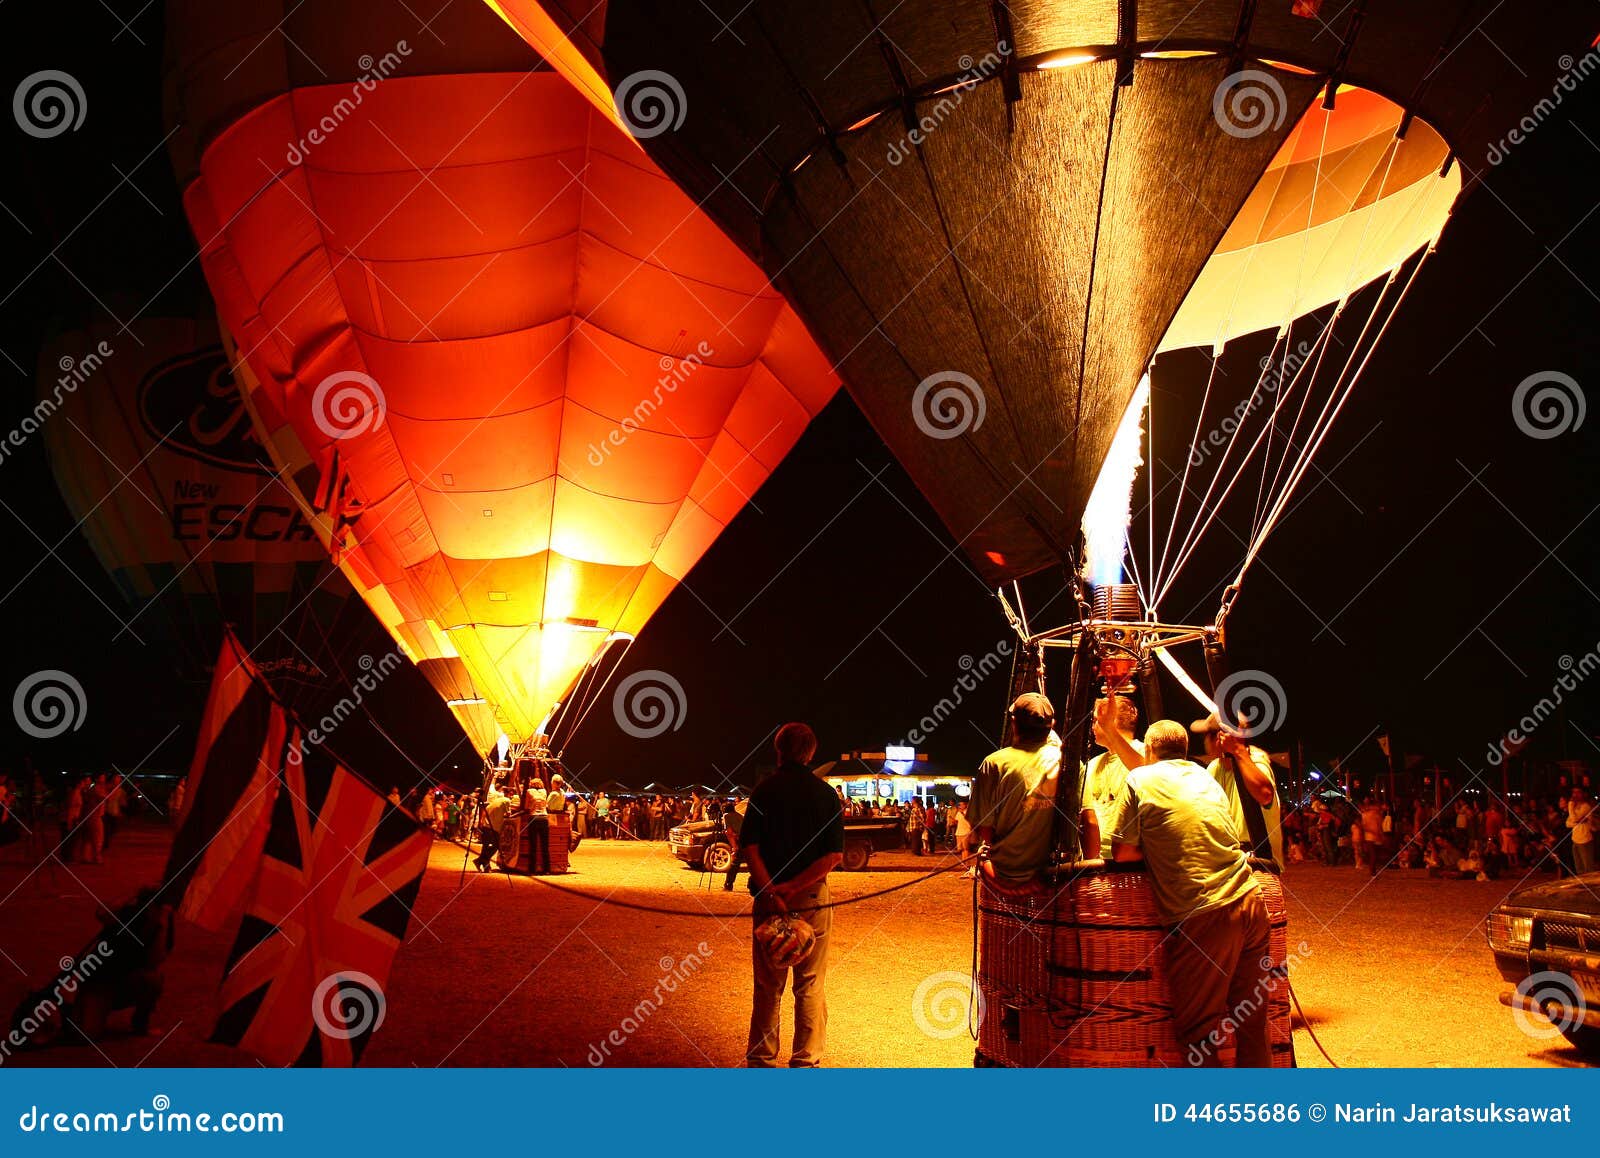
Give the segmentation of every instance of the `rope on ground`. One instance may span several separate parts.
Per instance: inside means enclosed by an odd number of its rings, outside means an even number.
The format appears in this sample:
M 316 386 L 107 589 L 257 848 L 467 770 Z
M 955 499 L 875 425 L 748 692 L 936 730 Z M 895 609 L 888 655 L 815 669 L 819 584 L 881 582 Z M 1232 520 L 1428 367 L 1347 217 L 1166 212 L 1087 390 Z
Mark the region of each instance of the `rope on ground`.
M 1341 1068 L 1338 1063 L 1334 1061 L 1320 1041 L 1315 1032 L 1301 1005 L 1298 995 L 1291 982 L 1288 987 L 1295 1007 L 1299 1013 L 1304 1027 L 1321 1054 L 1332 1068 Z
M 675 909 L 620 900 L 612 897 L 563 886 L 541 876 L 528 876 L 529 881 L 568 895 L 620 908 L 660 915 L 725 919 L 750 917 L 754 907 L 730 914 L 697 910 Z M 832 909 L 871 900 L 916 886 L 934 878 L 955 871 L 964 871 L 966 866 L 958 863 L 932 871 L 917 878 L 865 894 L 803 910 L 808 912 L 823 909 Z

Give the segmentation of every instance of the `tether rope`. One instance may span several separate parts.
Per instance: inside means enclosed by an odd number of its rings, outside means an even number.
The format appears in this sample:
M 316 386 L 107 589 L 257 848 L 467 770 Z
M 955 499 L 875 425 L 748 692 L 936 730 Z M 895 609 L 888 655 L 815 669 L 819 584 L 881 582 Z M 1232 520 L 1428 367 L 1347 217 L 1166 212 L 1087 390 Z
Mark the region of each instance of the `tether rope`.
M 642 904 L 560 885 L 550 880 L 537 876 L 529 876 L 532 882 L 571 896 L 634 911 L 645 912 L 659 915 L 729 919 L 749 917 L 755 911 L 753 907 L 733 913 L 712 912 L 702 909 L 696 910 L 676 909 Z M 938 869 L 914 879 L 855 897 L 814 906 L 800 906 L 798 911 L 809 912 L 842 907 L 863 902 L 914 887 L 934 878 L 955 871 L 964 871 L 968 867 L 959 863 Z

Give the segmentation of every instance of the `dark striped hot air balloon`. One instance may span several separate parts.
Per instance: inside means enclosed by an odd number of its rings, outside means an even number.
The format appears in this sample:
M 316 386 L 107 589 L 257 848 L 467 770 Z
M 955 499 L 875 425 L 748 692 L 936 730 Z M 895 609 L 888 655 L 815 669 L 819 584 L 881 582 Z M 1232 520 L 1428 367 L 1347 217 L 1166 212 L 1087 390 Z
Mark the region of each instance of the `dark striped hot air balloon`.
M 600 107 L 634 127 L 643 145 L 773 275 L 839 368 L 852 395 L 991 584 L 1078 563 L 1079 524 L 1119 424 L 1156 353 L 1188 347 L 1216 350 L 1239 334 L 1278 330 L 1272 376 L 1299 381 L 1259 407 L 1289 430 L 1314 378 L 1324 383 L 1291 442 L 1314 447 L 1416 269 L 1402 267 L 1437 239 L 1461 190 L 1502 155 L 1507 132 L 1553 88 L 1560 67 L 1595 41 L 1593 5 L 1571 0 L 1531 8 L 1457 0 L 1170 0 L 983 3 L 925 0 L 875 6 L 850 1 L 716 0 L 669 7 L 643 0 L 492 0 L 496 9 Z M 1251 559 L 1305 468 L 1298 451 L 1280 460 L 1245 549 Z M 1395 279 L 1360 299 L 1370 324 L 1349 364 L 1340 345 L 1323 339 L 1364 285 Z M 1181 538 L 1146 580 L 1154 601 L 1182 559 Z M 1229 464 L 1208 500 L 1180 499 L 1201 508 L 1228 488 Z M 1310 314 L 1299 330 L 1313 345 L 1299 355 L 1289 329 Z

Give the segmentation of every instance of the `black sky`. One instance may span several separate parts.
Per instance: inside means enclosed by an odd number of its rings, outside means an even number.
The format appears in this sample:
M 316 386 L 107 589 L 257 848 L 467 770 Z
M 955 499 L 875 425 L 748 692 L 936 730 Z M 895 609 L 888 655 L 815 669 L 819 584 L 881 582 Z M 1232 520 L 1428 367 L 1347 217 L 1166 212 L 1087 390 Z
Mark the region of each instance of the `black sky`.
M 1600 646 L 1598 415 L 1559 439 L 1530 439 L 1512 422 L 1511 392 L 1532 373 L 1560 370 L 1589 390 L 1600 387 L 1600 270 L 1596 270 L 1600 125 L 1593 93 L 1580 89 L 1464 201 L 1325 447 L 1300 505 L 1253 570 L 1230 625 L 1234 665 L 1268 670 L 1287 690 L 1286 738 L 1301 738 L 1315 753 L 1378 759 L 1373 733 L 1390 729 L 1407 747 L 1480 770 L 1487 745 L 1552 690 L 1563 664 Z M 682 726 L 649 741 L 624 735 L 604 699 L 566 755 L 587 780 L 751 782 L 776 724 L 802 717 L 817 727 L 824 755 L 900 738 L 1006 635 L 1000 611 L 924 501 L 846 397 L 839 397 L 654 619 L 620 671 L 666 671 L 684 688 Z M 160 103 L 160 6 L 111 5 L 132 19 L 126 30 L 101 5 L 35 7 L 25 31 L 19 4 L 0 8 L 8 41 L 31 46 L 7 67 L 5 93 L 38 68 L 61 68 L 84 80 L 90 106 L 81 130 L 38 141 L 4 121 L 12 177 L 1 196 L 7 299 L 0 307 L 0 425 L 13 429 L 32 404 L 38 341 L 51 325 L 110 306 L 118 313 L 192 309 L 204 292 L 164 151 Z M 0 655 L 0 699 L 42 667 L 75 673 L 91 705 L 83 729 L 48 743 L 0 726 L 0 770 L 29 753 L 41 767 L 185 763 L 201 689 L 176 682 L 174 657 L 114 636 L 117 596 L 67 517 L 36 438 L 0 462 L 0 610 L 10 643 Z M 423 681 L 398 677 L 380 690 L 376 710 L 411 762 L 440 769 L 469 755 Z M 941 765 L 970 766 L 994 740 L 1006 689 L 1003 675 L 986 681 L 926 744 Z M 1580 686 L 1563 713 L 1535 732 L 1533 752 L 1546 757 L 1599 757 L 1600 688 Z M 1219 530 L 1166 610 L 1209 618 L 1239 546 Z M 1158 415 L 1192 407 L 1206 366 L 1190 356 L 1157 366 Z M 1265 345 L 1241 341 L 1225 355 L 1224 368 L 1241 389 Z M 1158 455 L 1181 466 L 1187 430 L 1158 419 Z M 391 753 L 374 778 L 406 779 L 406 762 Z M 1029 585 L 1041 602 L 1055 583 Z M 1169 692 L 1175 716 L 1191 710 Z

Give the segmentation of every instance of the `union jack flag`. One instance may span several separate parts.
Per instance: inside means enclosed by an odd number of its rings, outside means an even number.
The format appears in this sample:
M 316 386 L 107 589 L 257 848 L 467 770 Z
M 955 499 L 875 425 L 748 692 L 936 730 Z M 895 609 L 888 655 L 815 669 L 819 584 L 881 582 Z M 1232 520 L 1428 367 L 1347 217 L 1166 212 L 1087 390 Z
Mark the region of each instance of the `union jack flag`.
M 222 982 L 220 1015 L 211 1040 L 238 1046 L 275 1065 L 347 1066 L 355 1063 L 386 1014 L 385 983 L 404 936 L 432 842 L 411 817 L 316 746 L 307 746 L 297 728 L 281 770 L 281 783 L 256 876 Z

